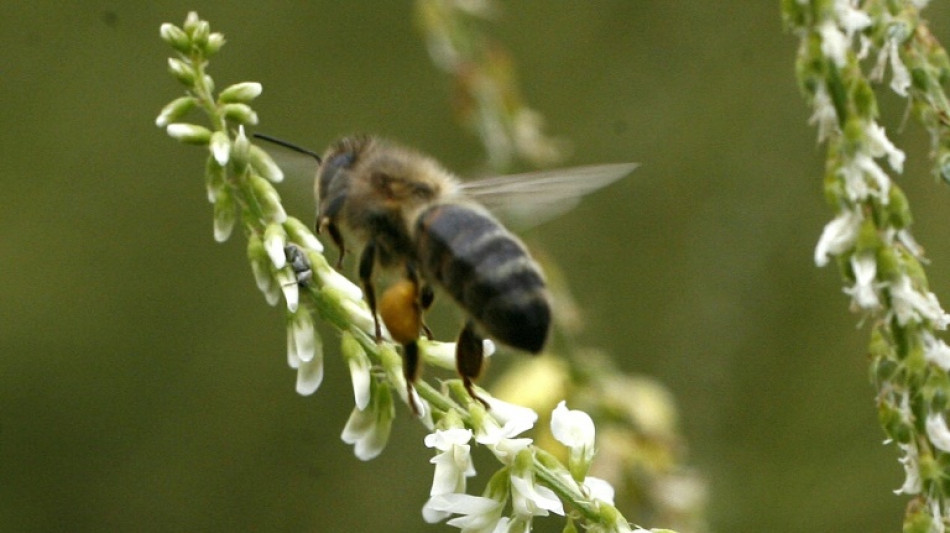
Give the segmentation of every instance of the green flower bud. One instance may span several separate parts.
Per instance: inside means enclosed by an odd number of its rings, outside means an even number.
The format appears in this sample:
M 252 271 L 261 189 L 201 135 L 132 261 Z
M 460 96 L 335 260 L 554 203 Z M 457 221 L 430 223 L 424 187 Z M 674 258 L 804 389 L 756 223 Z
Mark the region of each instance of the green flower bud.
M 209 35 L 208 40 L 204 48 L 205 55 L 209 57 L 217 53 L 226 42 L 222 33 L 214 32 Z
M 217 242 L 224 242 L 231 236 L 235 221 L 235 208 L 232 196 L 229 190 L 225 188 L 218 191 L 213 206 L 214 237 Z
M 225 131 L 215 131 L 211 136 L 209 146 L 213 159 L 222 167 L 228 163 L 230 155 L 230 140 Z
M 203 49 L 207 43 L 210 32 L 210 26 L 208 22 L 204 20 L 199 20 L 191 33 L 192 40 L 196 46 Z
M 190 35 L 193 35 L 197 26 L 201 21 L 196 12 L 192 11 L 187 14 L 187 15 L 182 27 L 185 32 Z
M 176 121 L 183 116 L 195 106 L 196 102 L 195 98 L 188 96 L 184 96 L 174 100 L 168 104 L 162 109 L 155 122 L 157 127 L 164 128 Z
M 274 306 L 278 302 L 281 293 L 279 285 L 276 283 L 270 267 L 270 261 L 265 249 L 262 241 L 259 235 L 255 233 L 251 233 L 248 238 L 248 247 L 247 251 L 248 257 L 256 283 L 259 289 L 263 293 L 268 304 Z
M 175 139 L 188 144 L 203 145 L 207 145 L 210 141 L 211 135 L 211 131 L 201 126 L 185 123 L 173 123 L 166 126 L 166 131 L 169 136 Z
M 262 208 L 263 212 L 268 221 L 280 224 L 286 221 L 287 217 L 286 213 L 283 208 L 278 194 L 271 184 L 265 179 L 256 174 L 252 173 L 249 178 L 251 186 Z
M 242 82 L 230 86 L 226 88 L 219 94 L 218 101 L 222 103 L 248 103 L 259 96 L 262 91 L 262 85 L 257 82 Z
M 249 160 L 253 168 L 265 178 L 274 183 L 278 183 L 282 181 L 284 177 L 283 173 L 267 152 L 255 145 L 249 146 Z
M 206 190 L 209 203 L 214 203 L 221 189 L 225 187 L 225 175 L 224 168 L 219 165 L 212 155 L 208 159 L 206 165 Z
M 291 241 L 298 243 L 309 249 L 319 252 L 323 251 L 323 247 L 319 240 L 314 235 L 311 230 L 298 219 L 294 217 L 289 217 L 284 223 L 284 227 Z
M 170 23 L 163 23 L 160 28 L 160 37 L 178 51 L 184 53 L 190 52 L 191 42 L 186 33 L 181 29 Z
M 195 83 L 195 75 L 193 67 L 185 61 L 177 58 L 168 58 L 168 68 L 170 73 L 183 84 L 189 87 L 193 87 Z
M 256 114 L 250 106 L 242 103 L 231 103 L 222 105 L 222 109 L 225 117 L 240 124 L 252 125 L 257 124 L 258 118 Z

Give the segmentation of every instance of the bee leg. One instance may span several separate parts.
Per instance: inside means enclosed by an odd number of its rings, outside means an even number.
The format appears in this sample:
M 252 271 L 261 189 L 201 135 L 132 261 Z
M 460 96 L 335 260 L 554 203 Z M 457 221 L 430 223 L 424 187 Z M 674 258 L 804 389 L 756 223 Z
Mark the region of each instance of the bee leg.
M 324 230 L 330 235 L 331 239 L 339 252 L 338 258 L 335 264 L 335 268 L 339 271 L 342 267 L 343 261 L 345 254 L 345 247 L 341 232 L 339 230 L 338 226 L 328 217 L 324 217 L 319 220 L 316 229 L 318 234 L 322 233 Z
M 434 293 L 432 287 L 425 283 L 421 283 L 415 266 L 411 262 L 406 264 L 406 268 L 407 278 L 416 286 L 417 290 L 416 301 L 417 311 L 420 317 L 421 330 L 426 335 L 427 339 L 432 340 L 434 336 L 430 328 L 421 319 L 421 315 L 432 305 L 434 298 Z
M 481 372 L 484 355 L 483 340 L 475 331 L 475 323 L 471 320 L 467 320 L 458 339 L 456 349 L 456 359 L 457 369 L 463 381 L 465 388 L 471 397 L 481 403 L 487 409 L 491 408 L 487 402 L 476 394 L 473 388 L 473 380 L 477 378 Z
M 361 283 L 362 283 L 367 303 L 374 320 L 375 330 L 375 339 L 378 344 L 381 340 L 381 329 L 379 319 L 377 312 L 376 295 L 372 281 L 372 273 L 375 263 L 376 250 L 374 241 L 369 241 L 363 250 L 360 259 L 358 272 Z
M 403 345 L 403 358 L 404 376 L 406 381 L 408 402 L 414 416 L 419 417 L 419 412 L 418 407 L 415 401 L 414 389 L 414 385 L 419 369 L 419 355 L 418 346 L 415 341 L 411 341 Z
M 432 287 L 427 284 L 422 284 L 420 288 L 419 301 L 420 308 L 423 312 L 429 309 L 433 303 L 435 295 Z M 433 340 L 434 336 L 430 328 L 423 322 L 422 322 L 421 326 L 424 333 L 429 340 Z

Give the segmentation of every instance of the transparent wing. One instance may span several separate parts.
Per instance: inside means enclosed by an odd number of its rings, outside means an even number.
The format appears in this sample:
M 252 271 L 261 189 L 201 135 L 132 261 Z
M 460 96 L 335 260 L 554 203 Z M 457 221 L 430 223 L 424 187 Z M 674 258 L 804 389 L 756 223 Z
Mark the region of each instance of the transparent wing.
M 551 219 L 573 208 L 583 196 L 608 185 L 631 173 L 639 165 L 635 163 L 623 163 L 577 167 L 495 177 L 461 183 L 461 189 L 466 195 L 482 204 L 506 222 L 521 229 L 534 226 Z

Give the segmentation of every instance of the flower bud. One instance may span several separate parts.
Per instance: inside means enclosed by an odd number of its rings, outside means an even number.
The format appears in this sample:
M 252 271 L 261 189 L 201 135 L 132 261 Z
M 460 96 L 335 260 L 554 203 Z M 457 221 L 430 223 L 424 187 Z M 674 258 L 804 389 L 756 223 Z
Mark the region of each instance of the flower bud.
M 195 106 L 196 101 L 193 97 L 185 96 L 176 99 L 165 106 L 161 111 L 155 122 L 157 127 L 164 128 L 176 121 L 183 116 Z
M 220 189 L 216 195 L 213 207 L 214 237 L 217 242 L 225 242 L 231 236 L 235 221 L 235 208 L 231 193 L 226 189 Z
M 272 263 L 276 269 L 283 269 L 287 262 L 284 248 L 287 242 L 287 235 L 282 226 L 277 224 L 269 224 L 266 228 L 264 234 L 264 247 Z
M 195 83 L 195 74 L 193 68 L 186 62 L 180 59 L 174 58 L 168 58 L 168 68 L 170 73 L 183 84 L 189 87 L 193 87 Z
M 264 247 L 263 242 L 257 233 L 251 232 L 248 238 L 248 245 L 247 254 L 257 286 L 265 296 L 266 301 L 272 306 L 276 304 L 280 296 L 280 290 L 274 279 L 270 266 L 270 262 Z
M 211 135 L 210 142 L 210 149 L 214 160 L 217 162 L 219 166 L 224 167 L 228 163 L 230 156 L 230 140 L 226 132 L 222 131 L 216 131 Z
M 222 33 L 214 32 L 209 35 L 207 42 L 204 47 L 205 56 L 211 56 L 217 53 L 226 42 Z
M 189 53 L 191 42 L 188 36 L 184 31 L 173 24 L 169 23 L 163 23 L 160 28 L 160 37 L 178 51 L 184 53 Z
M 249 105 L 241 103 L 230 103 L 222 105 L 222 109 L 225 117 L 240 124 L 251 125 L 257 124 L 258 120 L 257 115 Z
M 249 160 L 254 169 L 262 176 L 273 183 L 278 183 L 282 181 L 284 177 L 283 172 L 266 151 L 255 145 L 251 145 L 248 150 L 248 154 Z
M 288 217 L 284 224 L 284 229 L 286 230 L 289 240 L 296 242 L 307 248 L 318 252 L 322 252 L 324 248 L 320 242 L 313 234 L 309 228 L 298 219 L 294 217 Z
M 253 100 L 261 94 L 262 90 L 262 85 L 257 82 L 242 82 L 230 86 L 226 88 L 219 94 L 218 99 L 220 103 L 242 103 L 246 104 Z
M 203 145 L 207 145 L 210 141 L 211 135 L 211 131 L 201 126 L 185 123 L 171 123 L 166 128 L 166 133 L 171 137 L 175 139 L 188 144 Z

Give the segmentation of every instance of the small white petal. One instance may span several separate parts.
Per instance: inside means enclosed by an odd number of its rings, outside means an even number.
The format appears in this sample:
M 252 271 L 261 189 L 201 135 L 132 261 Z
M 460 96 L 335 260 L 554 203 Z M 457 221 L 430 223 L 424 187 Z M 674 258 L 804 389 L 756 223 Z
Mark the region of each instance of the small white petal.
M 857 253 L 852 255 L 850 260 L 856 281 L 853 287 L 845 288 L 844 292 L 852 296 L 853 304 L 862 309 L 873 309 L 879 306 L 879 299 L 877 293 L 877 285 L 875 282 L 877 262 L 875 256 L 872 252 Z
M 302 309 L 293 315 L 290 326 L 292 330 L 294 339 L 294 343 L 298 359 L 303 362 L 308 362 L 313 359 L 316 351 L 318 338 L 315 331 L 312 319 L 306 309 Z
M 579 410 L 569 410 L 566 406 L 566 402 L 562 400 L 552 412 L 551 423 L 552 435 L 560 442 L 570 448 L 593 448 L 595 436 L 595 428 L 592 418 L 586 413 Z
M 282 292 L 283 292 L 287 307 L 290 312 L 296 312 L 299 304 L 299 286 L 296 279 L 296 275 L 288 268 L 284 268 L 275 273 L 276 280 Z
M 324 373 L 323 368 L 323 359 L 322 350 L 318 350 L 314 357 L 309 361 L 302 361 L 299 366 L 298 370 L 296 386 L 296 392 L 301 395 L 306 396 L 313 394 L 318 389 L 322 382 Z
M 512 474 L 510 481 L 512 489 L 512 506 L 516 515 L 525 516 L 546 516 L 551 512 L 560 515 L 564 515 L 563 504 L 551 489 L 536 484 L 532 478 Z
M 356 407 L 361 410 L 365 409 L 371 398 L 371 379 L 369 361 L 364 356 L 363 358 L 349 358 L 348 365 L 350 370 L 355 402 Z
M 904 452 L 904 456 L 899 459 L 905 471 L 905 483 L 898 489 L 894 490 L 894 494 L 905 494 L 912 495 L 920 493 L 922 486 L 921 480 L 919 474 L 918 454 L 916 448 L 910 444 L 898 444 L 898 446 Z
M 892 80 L 890 86 L 894 92 L 903 97 L 908 96 L 908 89 L 911 85 L 911 81 L 909 71 L 900 59 L 898 48 L 898 44 L 896 39 L 891 39 L 889 43 L 889 53 L 892 71 Z
M 368 409 L 364 411 L 354 408 L 348 421 L 340 437 L 345 443 L 354 445 L 354 453 L 357 458 L 364 461 L 371 460 L 380 454 L 385 447 L 390 432 L 392 419 L 388 416 L 382 416 L 373 409 Z
M 935 337 L 928 330 L 921 333 L 922 342 L 924 347 L 924 356 L 926 360 L 936 365 L 945 371 L 950 371 L 950 347 L 942 340 Z
M 818 267 L 825 266 L 832 255 L 839 255 L 848 250 L 855 244 L 863 218 L 858 210 L 848 210 L 841 213 L 826 225 L 823 231 L 815 250 L 815 262 Z
M 611 484 L 605 480 L 591 476 L 587 476 L 584 481 L 583 484 L 589 492 L 593 498 L 606 502 L 612 505 L 614 504 L 615 491 Z
M 818 31 L 821 37 L 821 51 L 828 57 L 840 68 L 846 66 L 847 52 L 849 47 L 848 38 L 838 27 L 833 21 L 827 20 L 818 27 Z
M 286 234 L 282 228 L 276 224 L 271 224 L 265 231 L 263 244 L 268 256 L 276 269 L 282 269 L 286 264 L 286 257 L 285 246 L 287 245 Z
M 933 445 L 940 450 L 946 452 L 950 452 L 950 428 L 948 428 L 945 418 L 940 414 L 929 414 L 926 419 L 926 430 L 928 437 Z

